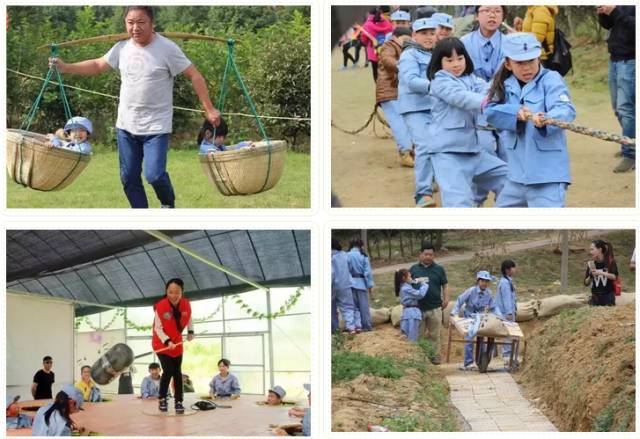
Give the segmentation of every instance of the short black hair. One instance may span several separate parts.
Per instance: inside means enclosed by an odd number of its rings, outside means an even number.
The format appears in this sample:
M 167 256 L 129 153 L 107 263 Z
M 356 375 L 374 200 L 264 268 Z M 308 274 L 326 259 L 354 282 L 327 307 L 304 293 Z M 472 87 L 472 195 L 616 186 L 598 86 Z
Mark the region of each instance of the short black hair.
M 422 6 L 417 8 L 416 11 L 416 19 L 426 18 L 430 18 L 433 14 L 437 12 L 437 10 L 432 6 L 428 5 L 426 6 Z
M 92 369 L 91 366 L 87 365 L 83 365 L 81 368 L 81 374 L 85 368 L 89 368 L 90 370 Z
M 406 36 L 411 36 L 412 34 L 412 30 L 406 27 L 396 27 L 393 32 L 393 36 L 397 37 Z
M 331 245 L 331 249 L 334 250 L 341 251 L 342 249 L 342 247 L 338 239 L 336 238 L 332 238 Z
M 165 286 L 165 292 L 171 284 L 175 284 L 179 286 L 183 292 L 184 290 L 184 283 L 182 279 L 180 278 L 173 278 L 169 280 L 168 280 Z
M 466 65 L 463 74 L 466 75 L 473 73 L 474 69 L 474 64 L 464 44 L 458 37 L 449 37 L 438 41 L 433 51 L 427 74 L 428 80 L 433 80 L 436 73 L 442 69 L 442 58 L 451 56 L 454 51 L 459 55 L 463 55 L 465 59 Z
M 42 362 L 43 360 L 43 363 L 47 361 L 51 361 L 52 359 L 52 357 L 48 355 L 46 356 L 44 356 Z
M 224 358 L 223 358 L 219 360 L 217 364 L 219 367 L 220 363 L 221 363 L 225 365 L 226 367 L 230 367 L 231 364 L 229 360 Z
M 434 250 L 435 252 L 435 248 L 431 242 L 432 241 L 426 241 L 426 240 L 422 242 L 421 248 L 421 252 L 425 251 L 426 250 Z
M 135 10 L 141 10 L 145 12 L 153 23 L 154 21 L 154 11 L 152 6 L 127 6 L 125 9 L 123 18 L 126 19 L 127 16 L 130 11 Z
M 512 260 L 509 259 L 505 260 L 504 260 L 501 265 L 501 271 L 503 276 L 507 275 L 506 274 L 506 271 L 514 267 L 516 267 L 516 263 Z
M 228 134 L 228 126 L 224 118 L 220 117 L 220 122 L 218 127 L 214 127 L 212 123 L 209 120 L 205 119 L 199 133 L 197 137 L 197 145 L 199 146 L 202 142 L 205 136 L 205 131 L 210 131 L 211 133 L 215 133 L 215 136 L 221 136 L 226 137 Z
M 160 369 L 160 365 L 158 363 L 154 362 L 153 362 L 149 364 L 148 369 Z

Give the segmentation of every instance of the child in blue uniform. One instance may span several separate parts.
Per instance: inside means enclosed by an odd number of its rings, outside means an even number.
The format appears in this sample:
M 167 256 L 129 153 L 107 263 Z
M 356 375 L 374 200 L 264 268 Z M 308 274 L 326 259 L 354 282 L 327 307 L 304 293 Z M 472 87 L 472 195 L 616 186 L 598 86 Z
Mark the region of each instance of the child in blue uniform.
M 363 248 L 365 243 L 360 239 L 353 239 L 350 243 L 350 250 L 347 254 L 349 269 L 353 281 L 352 286 L 352 291 L 355 308 L 355 319 L 356 333 L 362 330 L 369 331 L 373 329 L 369 308 L 369 294 L 372 294 L 374 285 L 373 277 L 369 259 Z
M 77 412 L 82 407 L 83 399 L 80 391 L 71 385 L 65 385 L 52 402 L 40 408 L 35 415 L 32 430 L 32 436 L 71 436 L 73 430 L 78 430 L 82 431 L 85 430 L 72 420 L 70 415 Z
M 501 316 L 500 312 L 495 306 L 491 290 L 487 287 L 493 278 L 488 271 L 479 271 L 476 276 L 476 285 L 468 289 L 457 298 L 454 308 L 451 312 L 451 316 L 458 316 L 464 306 L 463 317 L 468 318 L 477 313 L 483 313 L 489 311 L 497 314 Z M 472 367 L 473 359 L 473 343 L 466 343 L 464 350 L 464 364 L 459 368 L 462 370 L 468 370 Z
M 239 381 L 237 377 L 229 372 L 230 365 L 230 361 L 224 358 L 219 360 L 218 365 L 220 373 L 214 376 L 209 385 L 210 387 L 210 395 L 215 398 L 227 399 L 232 397 L 233 399 L 238 398 L 241 391 Z
M 437 12 L 430 17 L 435 22 L 436 26 L 436 41 L 453 36 L 454 27 L 453 18 L 451 15 L 445 13 Z
M 513 281 L 513 276 L 516 272 L 516 263 L 512 260 L 504 260 L 501 265 L 502 277 L 499 282 L 495 300 L 495 306 L 501 313 L 506 320 L 515 322 L 516 318 L 517 304 L 517 299 L 516 290 Z M 503 358 L 505 367 L 508 366 L 511 349 L 511 344 L 504 344 L 502 350 Z M 507 336 L 503 342 L 510 343 L 511 339 Z
M 435 207 L 432 184 L 434 173 L 427 149 L 428 140 L 427 128 L 431 120 L 431 100 L 429 96 L 429 80 L 425 77 L 431 58 L 431 50 L 435 42 L 435 23 L 431 19 L 423 18 L 414 21 L 412 39 L 404 44 L 398 65 L 399 82 L 398 87 L 398 111 L 402 116 L 407 126 L 412 141 L 415 147 L 415 161 L 414 165 L 415 183 L 415 201 L 417 207 Z
M 431 80 L 430 93 L 433 101 L 432 108 L 432 120 L 428 130 L 428 148 L 435 173 L 435 177 L 440 187 L 443 207 L 472 207 L 476 205 L 475 187 L 499 194 L 504 184 L 507 168 L 504 162 L 479 145 L 476 129 L 476 118 L 480 113 L 483 100 L 488 86 L 484 81 L 473 74 L 473 64 L 462 42 L 457 38 L 446 38 L 436 44 L 428 72 L 428 79 Z
M 425 296 L 429 288 L 428 281 L 422 281 L 418 283 L 413 283 L 410 271 L 407 269 L 400 269 L 395 272 L 395 290 L 396 296 L 400 296 L 400 302 L 403 307 L 401 318 L 400 327 L 401 332 L 411 341 L 416 342 L 418 338 L 420 324 L 422 320 L 422 313 L 417 302 Z
M 160 373 L 161 369 L 159 364 L 154 362 L 149 365 L 148 369 L 149 375 L 144 378 L 141 384 L 141 395 L 142 399 L 153 398 L 159 398 L 160 377 Z
M 254 147 L 253 143 L 249 141 L 244 141 L 234 145 L 225 145 L 224 143 L 228 133 L 228 127 L 224 119 L 220 117 L 220 123 L 218 127 L 213 126 L 210 121 L 205 120 L 197 138 L 197 143 L 199 146 L 199 154 L 204 154 L 223 151 L 236 150 L 238 149 Z
M 354 334 L 356 330 L 355 317 L 355 308 L 353 300 L 352 286 L 353 282 L 349 269 L 349 264 L 347 254 L 343 251 L 340 242 L 336 239 L 332 237 L 332 252 L 331 257 L 332 279 L 332 292 L 331 325 L 332 333 L 338 332 L 339 327 L 339 323 L 337 311 L 339 308 L 345 323 L 345 328 L 350 334 Z
M 32 425 L 32 420 L 29 416 L 20 413 L 20 408 L 17 402 L 21 396 L 11 396 L 7 395 L 6 400 L 6 429 L 17 429 L 29 427 Z
M 88 140 L 88 136 L 93 132 L 91 120 L 84 117 L 75 116 L 69 119 L 63 129 L 57 130 L 55 134 L 49 134 L 46 136 L 49 141 L 49 146 L 69 150 L 87 155 L 91 154 L 91 145 Z
M 532 33 L 515 33 L 504 37 L 502 46 L 506 61 L 495 75 L 489 94 L 489 102 L 485 110 L 487 121 L 493 126 L 500 130 L 500 145 L 505 148 L 508 159 L 508 172 L 507 181 L 496 202 L 496 207 L 564 207 L 566 190 L 571 181 L 566 135 L 563 129 L 546 124 L 543 118 L 547 117 L 569 122 L 574 120 L 576 111 L 563 78 L 556 72 L 545 69 L 540 63 L 541 45 Z

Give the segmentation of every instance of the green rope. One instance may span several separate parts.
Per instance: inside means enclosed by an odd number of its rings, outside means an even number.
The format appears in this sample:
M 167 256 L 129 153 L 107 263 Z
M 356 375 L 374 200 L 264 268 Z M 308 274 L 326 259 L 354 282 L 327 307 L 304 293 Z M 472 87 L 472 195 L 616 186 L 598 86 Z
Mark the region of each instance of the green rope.
M 45 91 L 48 86 L 52 76 L 55 70 L 56 77 L 59 86 L 60 94 L 65 114 L 67 120 L 72 117 L 70 106 L 65 92 L 64 87 L 60 73 L 53 63 L 49 68 L 42 87 L 38 95 L 32 104 L 26 118 L 21 125 L 21 130 L 28 131 L 35 117 Z M 58 57 L 58 46 L 54 44 L 51 44 L 51 57 Z
M 267 141 L 268 155 L 268 160 L 267 175 L 264 183 L 259 192 L 261 192 L 267 185 L 271 176 L 272 158 L 272 146 L 270 140 L 267 135 L 264 127 L 258 114 L 253 100 L 250 95 L 234 59 L 234 52 L 235 40 L 227 39 L 228 52 L 227 59 L 223 76 L 222 84 L 217 106 L 219 111 L 222 113 L 227 95 L 229 76 L 231 69 L 237 79 L 246 102 L 258 126 L 261 136 Z M 225 187 L 231 192 L 223 180 Z M 214 130 L 214 138 L 215 136 L 215 128 Z

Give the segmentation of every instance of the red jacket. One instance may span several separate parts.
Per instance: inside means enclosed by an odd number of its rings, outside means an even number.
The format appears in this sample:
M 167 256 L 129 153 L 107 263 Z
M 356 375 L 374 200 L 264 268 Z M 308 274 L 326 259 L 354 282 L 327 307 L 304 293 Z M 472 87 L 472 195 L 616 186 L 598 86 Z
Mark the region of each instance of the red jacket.
M 173 308 L 166 297 L 158 301 L 154 306 L 154 313 L 155 311 L 153 330 L 152 343 L 152 347 L 154 351 L 165 348 L 166 346 L 165 342 L 171 341 L 176 344 L 182 341 L 182 331 L 188 327 L 190 332 L 193 333 L 192 327 L 190 302 L 184 298 L 181 299 L 177 307 L 180 312 L 179 327 L 174 315 Z M 166 350 L 160 353 L 172 357 L 177 357 L 183 355 L 183 348 L 182 344 L 171 350 Z

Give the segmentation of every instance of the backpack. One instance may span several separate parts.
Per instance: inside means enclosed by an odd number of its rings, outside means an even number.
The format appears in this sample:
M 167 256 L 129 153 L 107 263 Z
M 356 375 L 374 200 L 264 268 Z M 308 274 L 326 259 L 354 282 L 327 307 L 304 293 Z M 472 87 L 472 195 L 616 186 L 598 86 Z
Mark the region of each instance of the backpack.
M 551 70 L 557 71 L 563 78 L 572 68 L 572 58 L 570 50 L 572 46 L 571 45 L 566 38 L 564 33 L 557 27 L 555 28 L 554 45 L 554 51 L 551 53 L 546 61 L 545 67 Z M 547 50 L 548 50 L 546 43 L 544 45 Z

